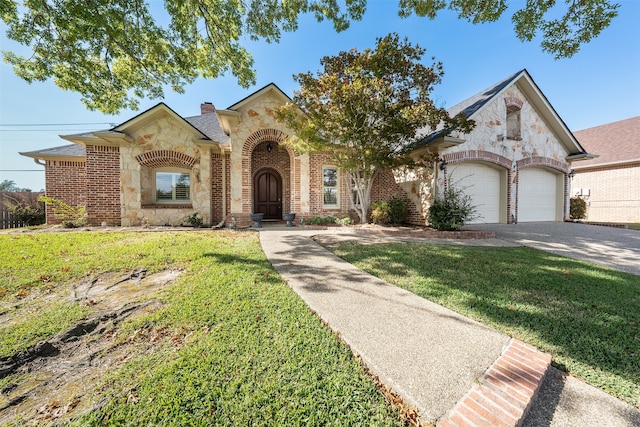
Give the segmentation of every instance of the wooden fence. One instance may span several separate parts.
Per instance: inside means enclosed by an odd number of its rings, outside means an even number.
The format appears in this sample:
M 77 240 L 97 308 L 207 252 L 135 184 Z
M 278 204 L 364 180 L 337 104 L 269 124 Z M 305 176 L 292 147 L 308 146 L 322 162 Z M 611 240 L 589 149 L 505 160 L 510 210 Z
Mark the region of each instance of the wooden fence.
M 17 219 L 14 214 L 9 208 L 10 205 L 14 205 L 18 203 L 39 204 L 37 200 L 39 196 L 44 195 L 44 193 L 38 192 L 0 192 L 0 229 L 17 228 L 23 227 L 26 225 Z M 44 208 L 44 204 L 42 204 L 43 210 Z

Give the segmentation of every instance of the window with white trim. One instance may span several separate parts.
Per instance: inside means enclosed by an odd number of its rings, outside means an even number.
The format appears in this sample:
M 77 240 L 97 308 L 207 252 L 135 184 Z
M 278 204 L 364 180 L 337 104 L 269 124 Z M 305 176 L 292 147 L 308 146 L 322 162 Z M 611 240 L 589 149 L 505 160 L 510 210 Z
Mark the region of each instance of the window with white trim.
M 323 167 L 323 206 L 325 207 L 334 208 L 338 207 L 338 170 L 334 167 Z
M 190 202 L 190 174 L 188 171 L 173 169 L 157 169 L 155 172 L 155 197 L 156 203 L 186 203 Z

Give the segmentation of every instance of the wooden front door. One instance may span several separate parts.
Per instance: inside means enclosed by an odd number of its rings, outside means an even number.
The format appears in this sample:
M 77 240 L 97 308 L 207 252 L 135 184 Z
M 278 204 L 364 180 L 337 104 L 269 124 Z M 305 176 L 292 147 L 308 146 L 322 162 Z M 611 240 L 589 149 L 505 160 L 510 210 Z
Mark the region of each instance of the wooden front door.
M 264 213 L 264 219 L 276 219 L 280 220 L 282 217 L 282 182 L 278 173 L 270 169 L 259 171 L 255 176 L 254 181 L 254 213 Z

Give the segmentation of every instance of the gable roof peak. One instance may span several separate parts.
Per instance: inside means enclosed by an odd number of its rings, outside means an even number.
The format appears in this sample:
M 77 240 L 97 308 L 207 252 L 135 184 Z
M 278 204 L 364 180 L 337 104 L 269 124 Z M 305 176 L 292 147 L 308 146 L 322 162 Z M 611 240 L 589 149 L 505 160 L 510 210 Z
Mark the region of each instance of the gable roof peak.
M 273 82 L 272 82 L 250 94 L 244 98 L 237 102 L 227 108 L 227 110 L 236 110 L 246 104 L 250 102 L 254 99 L 262 95 L 272 91 L 276 93 L 278 96 L 282 97 L 285 102 L 293 102 L 293 100 Z

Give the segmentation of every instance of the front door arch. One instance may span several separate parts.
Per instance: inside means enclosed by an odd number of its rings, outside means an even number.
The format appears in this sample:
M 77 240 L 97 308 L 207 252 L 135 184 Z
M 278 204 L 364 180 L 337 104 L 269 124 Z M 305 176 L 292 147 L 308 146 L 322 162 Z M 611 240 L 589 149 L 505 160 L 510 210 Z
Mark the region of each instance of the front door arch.
M 264 219 L 282 219 L 282 180 L 278 172 L 272 169 L 262 169 L 255 174 L 254 179 L 254 213 L 264 213 Z

